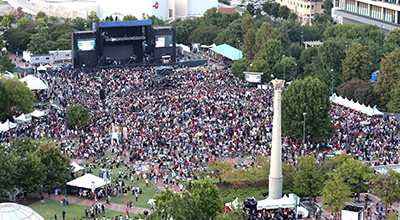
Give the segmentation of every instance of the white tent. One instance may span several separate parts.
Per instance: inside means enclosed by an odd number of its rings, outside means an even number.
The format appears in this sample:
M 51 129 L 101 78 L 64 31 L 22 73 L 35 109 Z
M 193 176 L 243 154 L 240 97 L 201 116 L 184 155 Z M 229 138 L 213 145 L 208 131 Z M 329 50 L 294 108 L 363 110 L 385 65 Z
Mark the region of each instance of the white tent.
M 368 115 L 371 116 L 377 115 L 378 116 L 383 116 L 384 114 L 377 109 L 376 108 L 376 107 L 373 108 L 369 106 L 368 107 L 363 104 L 360 104 L 357 100 L 357 102 L 352 101 L 354 100 L 349 100 L 340 96 L 335 95 L 337 94 L 332 94 L 334 95 L 330 97 L 330 100 L 334 103 L 360 112 Z
M 85 175 L 78 178 L 67 183 L 67 185 L 82 188 L 91 189 L 92 187 L 92 181 L 94 184 L 95 188 L 98 188 L 102 186 L 106 185 L 105 180 L 101 178 L 91 174 L 85 174 Z M 110 183 L 110 181 L 107 182 Z
M 75 162 L 72 162 L 71 165 L 73 168 L 73 170 L 77 172 L 77 171 L 82 170 L 85 168 L 79 165 Z
M 281 199 L 277 199 L 275 200 L 270 197 L 264 200 L 258 201 L 257 208 L 257 210 L 265 209 L 269 209 L 288 208 L 294 208 L 297 206 L 298 202 L 298 196 L 294 194 L 289 194 L 289 197 L 285 195 Z
M 47 68 L 43 66 L 40 66 L 36 69 L 39 71 L 47 71 Z
M 39 90 L 46 89 L 48 88 L 46 84 L 44 82 L 32 75 L 28 75 L 23 78 L 19 80 L 22 82 L 27 82 L 27 87 L 32 90 Z
M 9 129 L 14 128 L 18 125 L 15 123 L 13 123 L 8 120 L 4 123 L 0 123 L 0 132 L 8 131 Z
M 53 68 L 48 64 L 47 64 L 43 67 L 48 68 Z
M 233 201 L 225 204 L 225 206 L 229 207 L 231 210 L 235 210 L 238 209 L 239 203 L 238 197 Z
M 41 111 L 37 110 L 33 111 L 35 112 L 30 113 L 31 116 L 36 117 L 41 117 L 45 115 L 45 113 Z
M 15 118 L 15 120 L 25 122 L 26 121 L 30 121 L 31 120 L 31 116 L 29 115 L 21 114 L 21 115 Z

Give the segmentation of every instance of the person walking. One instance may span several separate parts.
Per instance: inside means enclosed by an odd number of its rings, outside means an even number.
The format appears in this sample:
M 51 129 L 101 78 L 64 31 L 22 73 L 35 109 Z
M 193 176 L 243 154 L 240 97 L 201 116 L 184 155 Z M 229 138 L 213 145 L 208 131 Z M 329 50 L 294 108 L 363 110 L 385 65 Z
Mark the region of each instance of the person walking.
M 64 209 L 62 212 L 62 216 L 63 220 L 65 220 L 65 217 L 66 213 Z

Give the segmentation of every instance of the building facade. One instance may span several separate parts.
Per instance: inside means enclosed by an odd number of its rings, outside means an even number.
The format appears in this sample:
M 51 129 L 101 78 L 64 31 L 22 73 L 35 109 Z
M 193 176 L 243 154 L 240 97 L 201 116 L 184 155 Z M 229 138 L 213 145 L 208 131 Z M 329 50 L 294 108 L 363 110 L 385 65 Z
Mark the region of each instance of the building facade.
M 340 24 L 346 23 L 350 23 L 358 25 L 365 24 L 369 24 L 376 25 L 383 28 L 381 29 L 387 33 L 392 30 L 400 28 L 400 0 L 333 0 L 334 6 L 332 10 L 332 16 L 335 21 Z
M 281 5 L 285 5 L 289 8 L 291 12 L 295 13 L 299 17 L 300 21 L 306 22 L 310 20 L 314 15 L 318 13 L 320 14 L 324 12 L 324 7 L 323 0 L 280 0 L 276 1 Z

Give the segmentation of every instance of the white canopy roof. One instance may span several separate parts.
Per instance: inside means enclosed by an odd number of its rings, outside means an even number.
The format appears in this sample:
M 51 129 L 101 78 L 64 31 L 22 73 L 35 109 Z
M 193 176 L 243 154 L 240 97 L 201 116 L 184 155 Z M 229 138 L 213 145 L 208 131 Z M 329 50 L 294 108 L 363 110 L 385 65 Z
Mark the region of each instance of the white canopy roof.
M 225 206 L 229 207 L 231 210 L 235 210 L 238 209 L 239 202 L 238 200 L 238 196 L 235 200 L 229 203 L 225 203 Z
M 40 66 L 36 69 L 39 71 L 47 71 L 47 68 L 43 66 Z
M 48 88 L 46 84 L 44 82 L 32 75 L 28 75 L 23 78 L 19 80 L 22 82 L 27 82 L 27 87 L 32 90 L 39 90 L 46 89 Z
M 45 220 L 45 219 L 32 209 L 29 207 L 22 205 L 14 203 L 10 203 L 6 202 L 0 204 L 0 219 L 5 220 L 33 220 Z
M 41 117 L 45 115 L 46 114 L 42 111 L 36 110 L 34 112 L 30 113 L 31 116 L 36 117 Z
M 73 166 L 73 170 L 76 171 L 82 170 L 85 168 L 79 165 L 75 162 L 73 162 L 72 161 L 71 166 Z
M 17 126 L 17 124 L 15 123 L 13 123 L 8 120 L 4 123 L 0 123 L 0 132 L 8 131 L 8 130 Z
M 21 115 L 15 118 L 15 120 L 24 122 L 27 121 L 31 120 L 31 116 L 28 114 L 29 115 L 22 114 Z
M 85 174 L 85 175 L 78 178 L 67 183 L 67 185 L 83 188 L 90 189 L 92 188 L 92 182 L 94 182 L 95 188 L 98 188 L 102 186 L 106 185 L 105 180 L 101 178 L 91 174 Z M 109 181 L 108 182 L 109 184 Z
M 336 94 L 332 94 L 334 95 L 330 97 L 330 99 L 333 103 L 338 104 L 343 106 L 360 112 L 366 114 L 370 116 L 379 115 L 379 116 L 383 116 L 384 114 L 374 107 L 375 108 L 373 108 L 369 106 L 368 107 L 363 104 L 360 104 L 357 100 L 357 102 L 352 101 L 354 100 L 349 100 L 340 96 L 337 96 Z
M 298 196 L 294 194 L 289 194 L 289 197 L 286 195 L 281 198 L 282 199 L 277 199 L 275 200 L 270 197 L 264 200 L 258 201 L 257 208 L 257 210 L 265 209 L 269 209 L 288 208 L 295 208 L 296 206 L 296 202 L 298 205 Z

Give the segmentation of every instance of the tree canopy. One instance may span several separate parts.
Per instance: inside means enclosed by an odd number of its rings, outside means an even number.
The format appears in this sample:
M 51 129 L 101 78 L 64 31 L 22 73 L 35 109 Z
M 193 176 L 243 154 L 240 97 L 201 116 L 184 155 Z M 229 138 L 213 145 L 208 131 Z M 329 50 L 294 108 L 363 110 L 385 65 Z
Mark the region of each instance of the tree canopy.
M 328 88 L 319 79 L 308 77 L 303 80 L 296 80 L 290 84 L 287 90 L 284 90 L 282 94 L 282 131 L 284 135 L 301 140 L 303 137 L 303 125 L 304 119 L 303 113 L 306 113 L 305 120 L 305 134 L 309 140 L 316 142 L 321 140 L 325 141 L 332 137 L 336 131 L 332 123 L 331 117 L 329 113 L 331 109 L 331 104 L 328 96 L 329 92 Z
M 75 105 L 69 108 L 68 107 L 66 121 L 70 124 L 78 127 L 85 126 L 91 119 L 90 115 L 89 115 L 88 111 L 84 106 L 80 105 Z
M 18 115 L 24 113 L 29 113 L 33 111 L 33 106 L 34 96 L 31 90 L 25 84 L 21 82 L 15 77 L 11 78 L 12 77 L 2 77 L 0 80 L 5 89 L 8 94 L 9 106 L 8 114 L 10 113 L 13 115 Z

